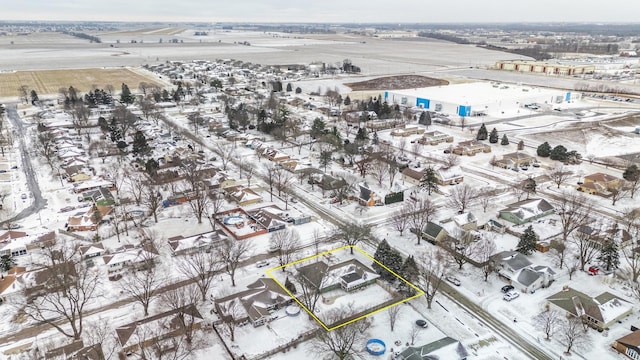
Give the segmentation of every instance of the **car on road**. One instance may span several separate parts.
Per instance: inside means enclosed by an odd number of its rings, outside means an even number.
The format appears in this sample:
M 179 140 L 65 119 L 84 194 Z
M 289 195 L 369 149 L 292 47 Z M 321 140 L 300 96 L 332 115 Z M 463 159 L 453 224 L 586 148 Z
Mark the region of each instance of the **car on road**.
M 455 285 L 456 286 L 460 286 L 461 284 L 460 280 L 453 276 L 449 275 L 447 275 L 446 277 L 445 275 L 445 280 Z
M 256 267 L 260 268 L 265 267 L 269 265 L 269 262 L 266 260 L 261 260 L 256 263 Z
M 427 328 L 428 326 L 428 325 L 427 321 L 420 319 L 415 321 L 416 325 L 422 328 Z
M 515 289 L 514 288 L 512 285 L 506 285 L 502 287 L 501 290 L 503 293 L 507 293 Z
M 7 223 L 9 224 L 4 224 L 3 227 L 6 230 L 12 230 L 21 228 L 22 226 L 18 224 L 14 223 Z
M 27 195 L 24 193 L 22 194 L 21 195 L 21 199 L 27 199 Z
M 512 291 L 505 293 L 503 296 L 503 300 L 508 301 L 514 300 L 515 299 L 519 297 L 519 293 L 514 291 Z

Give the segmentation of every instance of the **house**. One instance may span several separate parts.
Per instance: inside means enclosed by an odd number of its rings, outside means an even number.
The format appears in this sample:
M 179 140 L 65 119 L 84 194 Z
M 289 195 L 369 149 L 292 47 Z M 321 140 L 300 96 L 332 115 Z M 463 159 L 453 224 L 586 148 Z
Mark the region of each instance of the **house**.
M 419 186 L 424 175 L 424 171 L 417 171 L 409 167 L 406 167 L 402 172 L 402 176 L 401 176 L 403 183 L 407 183 L 412 185 Z
M 442 186 L 449 185 L 455 185 L 463 182 L 464 177 L 461 168 L 457 166 L 452 166 L 450 167 L 441 167 L 435 170 L 435 177 L 437 178 L 438 184 Z
M 359 184 L 358 185 L 359 190 L 357 199 L 360 205 L 365 206 L 374 206 L 377 204 L 382 204 L 382 201 L 378 195 L 377 197 L 375 193 L 366 182 Z
M 78 196 L 78 199 L 82 201 L 90 201 L 96 203 L 101 201 L 100 205 L 111 205 L 115 203 L 114 197 L 109 189 L 102 187 L 92 190 L 87 191 Z
M 640 330 L 636 330 L 631 333 L 620 338 L 616 339 L 612 346 L 616 350 L 620 353 L 624 355 L 628 358 L 634 360 L 640 360 Z
M 508 153 L 503 155 L 502 159 L 496 161 L 495 165 L 502 168 L 509 169 L 517 168 L 530 165 L 537 162 L 536 158 L 529 155 L 523 152 L 516 152 L 512 153 Z
M 228 238 L 223 231 L 219 230 L 211 232 L 205 233 L 187 237 L 180 235 L 168 238 L 168 242 L 173 256 L 197 253 L 198 252 L 208 252 L 218 243 L 227 239 Z
M 436 130 L 432 131 L 425 132 L 422 136 L 418 141 L 419 143 L 424 144 L 433 145 L 437 145 L 444 142 L 451 143 L 454 141 L 453 136 Z
M 45 354 L 45 360 L 64 360 L 68 359 L 89 360 L 99 360 L 106 359 L 102 349 L 102 345 L 99 343 L 89 346 L 84 346 L 84 342 L 82 340 L 78 340 L 67 345 L 47 351 Z
M 250 322 L 254 327 L 260 326 L 275 319 L 271 314 L 276 310 L 285 307 L 293 302 L 293 300 L 286 291 L 271 278 L 261 278 L 254 283 L 249 285 L 247 290 L 221 298 L 215 300 L 214 305 L 220 317 L 228 320 L 232 320 L 238 324 L 242 324 Z
M 119 342 L 122 347 L 122 354 L 135 353 L 140 349 L 140 345 L 146 346 L 185 335 L 186 331 L 192 331 L 200 329 L 203 324 L 203 318 L 195 306 L 192 304 L 183 307 L 148 317 L 117 328 L 116 329 L 116 335 Z
M 595 297 L 590 296 L 564 285 L 563 290 L 546 298 L 548 304 L 564 312 L 568 316 L 581 317 L 584 323 L 598 330 L 602 330 L 607 329 L 621 319 L 631 314 L 632 310 L 632 304 L 610 293 L 605 292 Z
M 491 152 L 491 147 L 488 145 L 476 140 L 471 140 L 467 141 L 464 141 L 457 144 L 457 146 L 452 149 L 453 154 L 462 155 L 474 156 L 478 153 L 482 152 L 487 153 Z
M 348 292 L 365 287 L 376 282 L 379 277 L 377 273 L 354 258 L 340 263 L 329 265 L 323 261 L 320 261 L 299 267 L 297 270 L 303 280 L 309 283 L 315 289 L 322 293 L 338 289 Z
M 461 342 L 450 337 L 446 337 L 419 347 L 408 347 L 393 359 L 398 360 L 432 360 L 436 359 L 459 360 L 466 360 L 469 355 L 468 352 Z
M 406 126 L 402 128 L 397 128 L 391 131 L 391 136 L 396 136 L 405 137 L 416 134 L 423 134 L 425 130 L 424 129 L 420 127 L 410 126 Z
M 347 185 L 346 182 L 343 178 L 336 178 L 332 176 L 325 174 L 314 174 L 310 177 L 309 182 L 311 184 L 317 184 L 322 190 L 327 191 L 335 190 Z
M 539 265 L 534 265 L 529 261 L 527 257 L 516 251 L 503 251 L 492 256 L 490 261 L 494 264 L 493 266 L 497 271 L 499 275 L 509 281 L 509 283 L 519 290 L 525 292 L 533 292 L 540 288 L 548 287 L 555 279 L 555 273 L 550 267 Z
M 448 232 L 441 226 L 437 224 L 432 222 L 428 222 L 424 228 L 422 229 L 421 238 L 426 240 L 434 244 L 439 243 L 447 239 L 449 236 Z M 415 228 L 410 230 L 415 233 Z
M 26 272 L 26 268 L 22 267 L 13 267 L 7 271 L 7 275 L 0 275 L 0 306 L 4 303 L 10 303 L 14 299 L 20 297 L 21 292 L 24 287 L 24 281 L 22 275 Z
M 104 263 L 107 267 L 107 271 L 109 275 L 121 273 L 127 268 L 142 269 L 146 266 L 153 265 L 154 260 L 158 255 L 150 249 L 140 246 L 136 247 L 132 245 L 125 245 L 102 257 Z
M 226 172 L 218 171 L 210 178 L 204 181 L 205 186 L 209 189 L 223 189 L 229 187 L 236 186 L 236 180 L 230 177 Z
M 281 162 L 289 159 L 290 158 L 288 154 L 284 153 L 273 147 L 266 147 L 260 151 L 259 155 L 268 159 L 273 162 Z
M 13 257 L 21 256 L 27 254 L 27 244 L 31 241 L 29 237 L 26 232 L 10 230 L 4 233 L 0 236 L 0 256 L 5 255 L 10 255 Z
M 627 230 L 621 227 L 616 223 L 607 223 L 596 221 L 588 225 L 583 225 L 577 228 L 577 236 L 587 239 L 590 246 L 600 250 L 608 240 L 615 242 L 619 249 L 621 249 L 634 244 L 634 238 Z
M 251 211 L 248 211 L 249 216 L 254 220 L 261 226 L 271 232 L 279 230 L 286 228 L 287 222 L 280 216 L 276 213 L 277 209 L 272 207 L 267 207 Z
M 470 212 L 459 214 L 453 217 L 453 220 L 457 227 L 465 231 L 473 231 L 478 229 L 477 222 L 478 221 L 475 215 Z
M 615 176 L 603 173 L 594 173 L 584 177 L 583 183 L 578 186 L 577 189 L 579 191 L 594 195 L 608 196 L 610 193 L 608 189 L 613 188 L 619 185 L 622 179 L 615 177 Z
M 102 243 L 92 243 L 94 244 L 80 246 L 78 249 L 83 260 L 87 260 L 96 257 L 101 256 L 106 252 Z
M 515 224 L 523 224 L 549 215 L 554 213 L 554 209 L 552 205 L 544 199 L 533 198 L 510 204 L 506 208 L 499 211 L 499 217 Z
M 224 192 L 234 201 L 240 206 L 247 206 L 253 204 L 259 203 L 262 201 L 262 197 L 252 190 L 240 185 L 224 188 Z
M 73 215 L 69 216 L 68 220 L 66 225 L 67 231 L 95 231 L 99 224 L 99 220 L 110 214 L 113 208 L 112 206 L 98 206 L 100 205 L 87 208 L 87 210 L 78 212 Z M 95 214 L 97 210 L 98 214 Z

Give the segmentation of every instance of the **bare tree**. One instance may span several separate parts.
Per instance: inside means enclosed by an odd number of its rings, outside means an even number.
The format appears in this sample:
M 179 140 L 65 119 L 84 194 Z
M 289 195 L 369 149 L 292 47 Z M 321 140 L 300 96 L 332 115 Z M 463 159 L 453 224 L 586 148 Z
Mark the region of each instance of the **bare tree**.
M 407 212 L 410 224 L 417 237 L 417 244 L 419 245 L 424 231 L 427 225 L 436 215 L 438 211 L 438 207 L 429 199 L 422 199 L 407 203 Z
M 165 331 L 176 325 L 165 319 L 160 319 L 155 327 L 145 326 L 137 326 L 132 335 L 132 339 L 137 342 L 138 350 L 136 353 L 141 360 L 186 360 L 192 358 L 193 350 L 189 343 L 186 340 L 186 335 L 177 332 L 176 336 L 166 336 Z
M 452 151 L 452 147 L 449 147 L 449 153 L 445 156 L 444 161 L 445 162 L 444 167 L 448 168 L 459 165 L 460 163 L 460 157 L 457 155 Z
M 558 339 L 559 338 L 560 342 L 565 344 L 566 346 L 565 354 L 570 354 L 572 349 L 575 347 L 581 349 L 588 349 L 591 345 L 591 338 L 584 328 L 582 318 L 571 317 L 561 322 Z
M 632 246 L 627 246 L 622 248 L 623 259 L 625 260 L 625 264 L 627 265 L 624 270 L 627 270 L 629 275 L 628 280 L 632 283 L 637 283 L 638 278 L 640 275 L 640 249 L 636 247 Z
M 285 194 L 290 187 L 293 180 L 293 175 L 281 167 L 275 169 L 275 174 L 274 172 L 275 180 L 275 186 L 278 191 L 278 196 L 281 197 L 284 190 Z M 285 196 L 285 210 L 288 209 L 288 204 L 289 196 Z
M 142 196 L 142 202 L 146 208 L 148 212 L 152 215 L 155 223 L 158 223 L 157 213 L 161 207 L 162 202 L 162 198 L 158 190 L 158 187 L 154 185 L 149 181 L 143 183 Z
M 405 151 L 407 146 L 407 142 L 406 138 L 403 137 L 398 141 L 397 146 L 401 153 L 402 154 L 404 154 Z
M 211 191 L 208 195 L 210 200 L 208 202 L 208 218 L 211 224 L 213 232 L 216 230 L 216 219 L 218 215 L 221 211 L 225 203 L 225 199 L 223 194 L 219 191 Z
M 120 284 L 122 290 L 143 306 L 144 314 L 145 317 L 149 316 L 148 309 L 150 305 L 155 299 L 159 292 L 159 287 L 164 283 L 154 263 L 154 258 L 152 254 L 141 248 L 140 253 L 142 257 L 142 261 L 140 266 L 140 270 L 130 272 L 123 277 Z
M 561 185 L 569 179 L 573 174 L 573 172 L 567 169 L 560 165 L 553 168 L 547 171 L 546 174 L 552 181 L 552 182 L 556 184 L 558 189 L 559 189 Z
M 382 183 L 386 175 L 387 175 L 388 167 L 384 161 L 380 159 L 375 159 L 372 163 L 370 167 L 370 171 L 371 175 L 373 175 L 377 182 L 378 186 L 382 186 Z
M 425 252 L 422 257 L 422 261 L 423 267 L 420 273 L 422 288 L 425 294 L 425 298 L 429 309 L 431 309 L 432 303 L 436 296 L 439 290 L 450 264 L 449 256 L 441 249 L 434 249 L 432 248 Z
M 299 294 L 297 298 L 306 308 L 310 313 L 308 318 L 312 318 L 311 314 L 315 312 L 317 303 L 321 296 L 321 288 L 325 285 L 327 272 L 325 271 L 317 271 L 313 272 L 305 271 L 296 271 L 295 277 L 294 277 L 297 283 L 296 289 Z
M 572 278 L 575 273 L 578 269 L 580 264 L 580 260 L 579 259 L 574 257 L 572 260 L 570 260 L 567 266 L 568 268 L 569 280 L 572 280 Z
M 270 245 L 270 249 L 277 249 L 275 250 L 280 266 L 283 266 L 289 263 L 293 260 L 293 255 L 298 249 L 300 245 L 300 237 L 297 231 L 289 228 L 287 228 L 273 232 L 270 237 L 269 243 Z M 282 271 L 285 272 L 285 267 L 282 267 Z
M 476 245 L 476 254 L 475 258 L 477 262 L 481 264 L 482 272 L 484 276 L 484 281 L 487 281 L 489 275 L 493 270 L 493 266 L 491 260 L 492 255 L 496 252 L 496 245 L 494 239 L 490 235 L 485 235 L 485 237 L 479 241 Z
M 399 231 L 401 238 L 404 231 L 409 227 L 411 218 L 407 212 L 408 207 L 403 207 L 396 211 L 392 218 L 393 225 L 395 230 Z
M 390 331 L 393 332 L 394 330 L 395 324 L 397 321 L 401 308 L 400 306 L 393 306 L 389 308 L 388 307 L 387 311 L 390 327 Z
M 318 255 L 319 253 L 319 248 L 323 238 L 322 235 L 321 231 L 317 228 L 314 228 L 314 230 L 312 236 L 312 243 L 315 249 L 315 254 Z
M 223 303 L 219 303 L 215 306 L 219 306 L 220 319 L 223 325 L 223 327 L 233 343 L 235 340 L 235 332 L 238 325 L 241 320 L 246 312 L 245 311 L 243 306 L 240 302 L 240 298 L 233 298 Z
M 244 257 L 248 256 L 252 248 L 250 240 L 237 240 L 228 239 L 221 242 L 221 244 L 214 249 L 215 253 L 221 264 L 224 271 L 230 276 L 233 285 L 235 288 L 235 273 L 241 261 Z
M 416 326 L 412 326 L 409 334 L 410 342 L 410 344 L 413 346 L 415 344 L 415 340 L 416 340 L 419 334 L 421 329 L 420 328 Z
M 443 246 L 447 248 L 450 252 L 454 261 L 458 266 L 460 271 L 464 265 L 475 255 L 477 249 L 475 245 L 474 239 L 472 234 L 457 227 L 443 242 Z
M 223 171 L 226 171 L 228 165 L 235 156 L 235 151 L 234 147 L 227 143 L 217 142 L 215 145 L 214 151 L 220 158 L 222 165 Z
M 476 201 L 479 194 L 477 190 L 467 184 L 464 184 L 453 187 L 450 192 L 447 203 L 450 207 L 458 209 L 458 213 L 464 213 L 466 209 L 472 205 Z
M 547 310 L 538 314 L 533 318 L 534 326 L 539 330 L 544 332 L 546 336 L 545 340 L 549 341 L 552 334 L 559 328 L 562 323 L 561 317 L 558 311 L 554 310 Z
M 356 356 L 364 344 L 368 336 L 368 331 L 371 325 L 370 320 L 366 318 L 339 327 L 331 331 L 319 331 L 313 339 L 310 347 L 318 354 L 331 354 L 338 359 L 343 360 Z M 333 309 L 327 314 L 327 323 L 333 323 L 341 321 L 348 316 L 350 310 L 343 308 Z
M 207 190 L 203 183 L 204 177 L 203 169 L 201 165 L 193 161 L 185 161 L 181 163 L 180 168 L 184 175 L 187 185 L 186 187 L 183 187 L 182 191 L 189 194 L 189 200 L 188 202 L 191 209 L 199 224 L 202 224 L 202 219 L 206 212 L 209 205 L 210 198 Z
M 606 190 L 609 192 L 609 196 L 612 201 L 612 205 L 615 206 L 617 201 L 622 199 L 628 197 L 630 193 L 630 188 L 626 185 L 626 181 L 622 180 L 620 182 L 614 185 L 608 186 Z
M 580 269 L 584 271 L 584 267 L 594 259 L 599 253 L 598 247 L 594 246 L 594 240 L 593 236 L 597 230 L 585 226 L 574 233 L 572 235 L 569 240 L 570 243 L 574 244 L 580 264 Z M 599 230 L 598 233 L 599 236 Z
M 591 211 L 591 203 L 583 196 L 574 192 L 562 192 L 560 199 L 556 206 L 556 212 L 559 216 L 561 228 L 561 238 L 556 241 L 555 249 L 559 262 L 559 267 L 562 268 L 564 263 L 565 253 L 567 249 L 566 244 L 571 234 L 580 227 L 589 223 L 589 218 Z
M 36 321 L 48 324 L 65 336 L 77 340 L 81 337 L 83 331 L 85 308 L 88 304 L 100 295 L 98 289 L 101 283 L 99 273 L 86 268 L 85 263 L 80 258 L 77 248 L 65 248 L 61 250 L 55 250 L 51 247 L 45 247 L 43 253 L 44 260 L 40 272 L 47 279 L 36 286 L 26 288 L 23 294 L 26 301 L 22 304 L 26 315 Z M 64 319 L 64 326 L 59 323 L 59 319 Z
M 111 325 L 109 320 L 100 316 L 98 319 L 87 323 L 86 330 L 83 335 L 84 344 L 98 344 L 103 352 L 93 351 L 86 355 L 91 355 L 90 359 L 103 360 L 116 359 L 117 340 L 114 329 Z
M 200 296 L 200 292 L 198 288 L 195 284 L 189 284 L 182 287 L 173 288 L 160 294 L 160 299 L 163 305 L 170 310 L 173 310 L 177 312 L 177 320 L 184 336 L 187 344 L 192 344 L 196 322 L 195 312 L 197 312 L 196 307 Z
M 372 238 L 371 231 L 372 227 L 366 224 L 362 225 L 354 223 L 339 223 L 334 230 L 333 236 L 337 239 L 341 239 L 344 245 L 350 246 L 350 254 L 354 253 L 353 247 L 358 245 L 361 242 L 370 242 Z
M 264 165 L 264 179 L 269 187 L 270 197 L 270 201 L 273 201 L 273 189 L 276 183 L 276 168 L 274 164 L 270 162 Z
M 204 303 L 206 296 L 211 287 L 214 276 L 214 272 L 219 269 L 219 263 L 213 251 L 198 251 L 181 259 L 177 266 L 179 271 L 186 277 L 195 281 L 195 285 L 200 291 L 201 299 Z

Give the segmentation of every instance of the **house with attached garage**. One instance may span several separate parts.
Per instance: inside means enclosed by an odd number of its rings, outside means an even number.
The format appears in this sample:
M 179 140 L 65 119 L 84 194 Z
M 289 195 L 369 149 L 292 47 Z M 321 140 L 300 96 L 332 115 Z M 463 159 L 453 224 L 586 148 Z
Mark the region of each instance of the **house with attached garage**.
M 504 154 L 501 159 L 496 161 L 495 164 L 496 166 L 507 169 L 512 169 L 530 165 L 537 162 L 536 158 L 527 154 L 523 152 L 515 152 L 513 153 Z
M 323 293 L 333 290 L 340 289 L 349 292 L 362 288 L 374 283 L 380 276 L 373 270 L 356 259 L 352 259 L 339 263 L 330 265 L 322 261 L 320 261 L 299 267 L 297 271 L 300 275 L 301 280 L 306 282 Z
M 640 360 L 640 330 L 636 330 L 622 337 L 617 339 L 611 346 L 620 353 L 624 355 L 628 358 L 634 360 Z
M 539 265 L 534 265 L 527 257 L 520 253 L 515 251 L 503 251 L 492 256 L 490 261 L 493 263 L 493 268 L 497 270 L 499 276 L 506 280 L 517 289 L 523 292 L 535 292 L 536 289 L 548 287 L 555 279 L 556 272 L 547 266 Z
M 428 222 L 421 232 L 421 237 L 429 242 L 434 244 L 439 243 L 447 239 L 449 235 L 446 229 L 440 225 L 433 222 Z M 412 227 L 411 232 L 415 233 L 416 229 Z
M 576 290 L 568 286 L 564 286 L 561 291 L 546 298 L 547 303 L 551 306 L 561 311 L 567 315 L 577 317 L 582 319 L 584 323 L 598 330 L 606 330 L 620 320 L 631 314 L 633 308 L 632 304 L 608 292 L 604 292 L 594 297 Z
M 293 299 L 288 295 L 286 291 L 271 278 L 261 278 L 253 284 L 247 285 L 248 289 L 231 295 L 216 299 L 214 303 L 215 308 L 219 315 L 222 319 L 231 320 L 237 324 L 251 323 L 255 327 L 260 326 L 275 319 L 272 314 L 275 310 L 285 307 L 293 302 Z
M 173 256 L 186 255 L 193 254 L 199 252 L 210 252 L 214 246 L 224 240 L 228 239 L 227 235 L 221 230 L 216 230 L 218 231 L 209 232 L 187 237 L 180 235 L 168 238 L 168 243 Z
M 583 183 L 578 186 L 576 190 L 583 192 L 594 195 L 608 196 L 611 192 L 608 190 L 619 185 L 622 179 L 609 174 L 601 173 L 593 173 L 595 174 L 586 175 L 583 179 Z
M 466 360 L 470 354 L 464 346 L 463 346 L 461 342 L 450 337 L 446 337 L 419 347 L 409 347 L 402 351 L 401 353 L 392 359 L 397 360 L 434 360 L 438 359 L 457 360 Z
M 550 215 L 554 213 L 554 207 L 544 199 L 532 198 L 529 199 L 510 204 L 505 208 L 499 211 L 499 217 L 515 224 L 523 224 Z
M 407 167 L 402 171 L 402 175 L 401 178 L 403 182 L 403 184 L 409 184 L 417 186 L 419 186 L 424 175 L 424 171 L 418 171 L 413 169 L 409 167 Z
M 463 172 L 460 167 L 456 166 L 446 167 L 442 166 L 435 170 L 435 177 L 437 178 L 438 184 L 442 186 L 449 185 L 455 185 L 463 182 L 464 178 Z

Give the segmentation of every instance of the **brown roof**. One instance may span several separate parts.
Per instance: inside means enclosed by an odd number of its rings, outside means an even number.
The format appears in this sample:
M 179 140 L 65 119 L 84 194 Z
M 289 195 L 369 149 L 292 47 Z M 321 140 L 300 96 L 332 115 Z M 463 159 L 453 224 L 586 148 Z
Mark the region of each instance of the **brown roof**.
M 407 167 L 402 172 L 403 175 L 410 178 L 418 180 L 421 180 L 424 174 L 422 171 L 417 171 Z
M 0 236 L 0 240 L 16 239 L 19 238 L 27 236 L 27 235 L 25 232 L 17 231 L 10 230 L 1 235 Z
M 11 286 L 13 285 L 16 280 L 16 276 L 14 275 L 6 275 L 8 276 L 4 276 L 0 277 L 0 294 L 1 294 Z
M 615 176 L 603 173 L 593 173 L 595 174 L 588 175 L 583 178 L 586 180 L 590 180 L 596 182 L 600 182 L 607 183 L 612 181 L 619 180 L 619 178 L 615 177 Z
M 195 305 L 191 304 L 180 308 L 172 310 L 152 316 L 146 318 L 142 320 L 131 323 L 117 328 L 116 331 L 118 337 L 121 345 L 125 345 L 129 339 L 135 331 L 137 326 L 150 322 L 165 318 L 171 317 L 180 313 L 187 314 L 195 318 L 203 319 L 202 315 L 200 314 Z M 176 328 L 174 327 L 170 329 L 160 329 L 165 331 L 170 332 Z
M 631 333 L 616 340 L 619 344 L 620 343 L 637 347 L 640 346 L 640 330 L 636 330 Z

